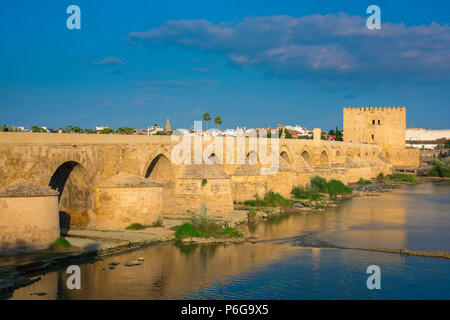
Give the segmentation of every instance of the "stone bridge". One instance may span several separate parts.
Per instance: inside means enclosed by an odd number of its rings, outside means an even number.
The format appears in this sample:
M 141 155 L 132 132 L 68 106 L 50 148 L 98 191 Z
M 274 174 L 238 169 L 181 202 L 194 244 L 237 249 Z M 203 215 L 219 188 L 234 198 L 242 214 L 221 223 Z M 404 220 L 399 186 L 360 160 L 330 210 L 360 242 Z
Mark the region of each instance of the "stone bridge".
M 50 186 L 59 192 L 59 210 L 69 215 L 71 225 L 98 227 L 99 204 L 102 200 L 99 188 L 108 186 L 109 181 L 114 181 L 116 187 L 120 184 L 117 179 L 110 180 L 120 173 L 127 173 L 126 177 L 139 177 L 159 182 L 162 187 L 162 214 L 184 214 L 188 210 L 198 210 L 203 203 L 210 214 L 225 215 L 233 212 L 233 202 L 254 199 L 256 195 L 262 197 L 266 191 L 272 190 L 288 197 L 293 186 L 307 184 L 311 176 L 319 175 L 327 179 L 338 179 L 346 183 L 356 182 L 360 178 L 370 179 L 376 177 L 380 172 L 389 173 L 392 165 L 382 155 L 382 149 L 379 145 L 328 141 L 320 140 L 320 136 L 315 136 L 314 140 L 278 139 L 277 151 L 278 169 L 270 174 L 262 174 L 261 168 L 269 166 L 261 160 L 261 152 L 251 138 L 213 138 L 209 141 L 201 141 L 202 154 L 210 163 L 192 164 L 173 161 L 173 150 L 181 144 L 170 136 L 108 135 L 58 134 L 38 133 L 0 133 L 0 189 L 19 179 L 25 179 L 42 186 Z M 194 137 L 189 137 L 191 153 L 189 157 L 195 161 L 195 151 L 199 146 Z M 131 195 L 126 206 L 134 206 L 139 200 Z M 267 154 L 275 149 L 268 143 Z M 133 188 L 126 180 L 121 186 Z M 213 142 L 222 148 L 212 148 Z M 262 139 L 268 142 L 272 139 Z

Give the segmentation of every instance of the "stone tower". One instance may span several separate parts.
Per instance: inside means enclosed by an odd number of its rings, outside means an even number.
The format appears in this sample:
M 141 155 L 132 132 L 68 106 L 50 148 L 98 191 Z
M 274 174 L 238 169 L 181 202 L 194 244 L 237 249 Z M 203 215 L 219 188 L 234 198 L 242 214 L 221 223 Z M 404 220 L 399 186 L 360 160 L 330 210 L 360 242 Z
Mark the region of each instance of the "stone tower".
M 377 144 L 385 148 L 405 148 L 406 132 L 406 107 L 373 107 L 351 108 L 344 107 L 343 114 L 343 119 L 344 141 L 349 142 L 373 144 Z
M 166 126 L 165 127 L 165 131 L 170 131 L 171 129 L 169 119 L 167 119 Z

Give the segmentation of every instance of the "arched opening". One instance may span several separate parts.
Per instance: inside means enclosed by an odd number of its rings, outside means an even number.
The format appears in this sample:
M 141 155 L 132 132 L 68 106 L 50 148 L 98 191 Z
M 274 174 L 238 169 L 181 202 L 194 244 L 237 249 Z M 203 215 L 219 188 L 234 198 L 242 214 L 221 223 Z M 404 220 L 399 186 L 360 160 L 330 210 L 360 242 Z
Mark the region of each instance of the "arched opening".
M 246 157 L 247 159 L 248 164 L 257 164 L 258 158 L 257 160 L 257 155 L 256 151 L 253 150 L 249 152 Z
M 163 184 L 163 198 L 162 205 L 163 213 L 173 213 L 174 208 L 176 207 L 175 194 L 175 175 L 171 164 L 167 157 L 162 154 L 160 154 L 154 158 L 146 171 L 145 178 L 149 178 L 153 181 L 159 182 Z
M 92 196 L 90 188 L 89 190 L 88 176 L 86 170 L 82 165 L 74 161 L 68 161 L 59 166 L 50 179 L 49 186 L 59 192 L 59 202 L 60 224 L 62 234 L 66 233 L 70 226 L 88 226 L 90 221 L 89 214 L 92 209 Z
M 308 152 L 306 151 L 304 151 L 301 155 L 306 162 L 310 165 L 311 165 L 311 158 Z
M 341 157 L 341 154 L 339 150 L 337 150 L 335 154 L 336 161 L 339 161 Z
M 286 162 L 290 163 L 289 156 L 286 151 L 284 151 L 280 153 L 280 157 L 286 161 Z
M 214 153 L 211 153 L 209 157 L 207 158 L 214 164 L 220 164 L 220 160 L 218 156 Z
M 327 154 L 324 150 L 321 154 L 320 159 L 320 165 L 328 165 L 329 163 L 329 159 Z

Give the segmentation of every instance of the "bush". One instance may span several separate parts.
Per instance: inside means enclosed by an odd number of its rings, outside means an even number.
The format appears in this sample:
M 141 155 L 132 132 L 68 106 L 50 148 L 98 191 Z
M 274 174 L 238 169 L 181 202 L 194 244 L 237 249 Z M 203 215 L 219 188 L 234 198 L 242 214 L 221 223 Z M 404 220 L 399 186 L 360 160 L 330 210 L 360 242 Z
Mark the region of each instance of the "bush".
M 278 193 L 274 193 L 273 191 L 270 191 L 265 194 L 264 199 L 267 203 L 268 206 L 275 207 L 285 207 L 290 205 L 292 203 L 287 199 L 286 199 Z
M 126 227 L 126 230 L 142 230 L 147 228 L 146 226 L 139 223 L 134 223 Z
M 404 174 L 396 173 L 397 174 L 392 174 L 388 175 L 388 178 L 396 182 L 403 182 L 412 183 L 416 182 L 416 178 L 412 175 L 408 174 Z
M 60 237 L 57 239 L 52 243 L 51 243 L 49 247 L 52 248 L 66 248 L 71 246 L 71 245 L 64 237 Z
M 319 176 L 316 176 L 312 178 L 311 177 L 310 182 L 312 187 L 316 189 L 321 193 L 328 193 L 327 187 L 327 183 L 325 179 Z
M 253 220 L 257 217 L 256 210 L 253 208 L 251 208 L 248 213 L 247 216 L 247 217 L 249 221 Z
M 184 238 L 195 237 L 241 237 L 244 235 L 233 228 L 227 227 L 223 228 L 218 225 L 214 223 L 209 225 L 209 229 L 206 230 L 191 223 L 185 223 L 181 225 L 172 228 L 176 231 L 175 236 L 176 240 L 180 240 Z
M 291 193 L 294 198 L 301 199 L 319 200 L 321 199 L 319 191 L 315 188 L 314 188 L 309 184 L 304 187 L 302 186 L 298 186 L 294 187 L 291 191 Z
M 438 177 L 439 175 L 439 173 L 434 169 L 432 169 L 428 171 L 427 175 L 431 177 Z
M 286 199 L 278 193 L 274 193 L 273 191 L 265 192 L 264 199 L 260 199 L 256 194 L 255 196 L 256 200 L 247 200 L 242 203 L 246 206 L 250 206 L 255 207 L 255 206 L 268 207 L 286 207 L 291 205 L 291 204 L 290 200 Z
M 383 182 L 385 178 L 384 174 L 381 172 L 380 172 L 376 179 L 378 183 L 379 182 Z
M 450 158 L 442 158 L 444 159 L 435 160 L 434 165 L 434 167 L 430 172 L 433 170 L 436 172 L 437 176 L 442 177 L 450 177 Z
M 158 221 L 153 222 L 149 227 L 153 228 L 158 227 L 162 227 L 163 225 L 163 220 L 160 216 L 157 220 Z
M 332 197 L 339 195 L 351 194 L 352 193 L 352 189 L 340 181 L 338 180 L 332 179 L 334 180 L 330 180 L 327 184 L 328 194 Z
M 367 184 L 371 184 L 373 183 L 369 180 L 366 180 L 362 178 L 361 178 L 356 182 L 359 184 L 365 185 Z

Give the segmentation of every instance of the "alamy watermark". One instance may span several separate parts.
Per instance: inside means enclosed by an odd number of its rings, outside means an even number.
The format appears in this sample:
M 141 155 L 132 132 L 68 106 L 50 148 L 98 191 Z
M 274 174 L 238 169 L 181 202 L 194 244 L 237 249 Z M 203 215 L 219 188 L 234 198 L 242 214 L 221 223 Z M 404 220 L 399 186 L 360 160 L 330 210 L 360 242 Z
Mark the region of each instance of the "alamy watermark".
M 68 279 L 67 277 L 66 285 L 69 290 L 77 289 L 81 289 L 81 271 L 79 266 L 75 265 L 70 265 L 67 269 L 67 271 L 66 271 L 69 275 Z
M 371 274 L 368 278 L 366 282 L 367 288 L 370 290 L 378 289 L 377 290 L 381 289 L 381 270 L 379 266 L 377 265 L 370 265 L 369 267 L 368 265 L 366 272 L 367 274 Z
M 366 24 L 367 28 L 371 30 L 376 29 L 381 29 L 381 10 L 379 6 L 375 5 L 370 5 L 365 12 L 372 15 L 367 18 Z

